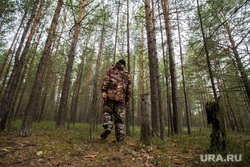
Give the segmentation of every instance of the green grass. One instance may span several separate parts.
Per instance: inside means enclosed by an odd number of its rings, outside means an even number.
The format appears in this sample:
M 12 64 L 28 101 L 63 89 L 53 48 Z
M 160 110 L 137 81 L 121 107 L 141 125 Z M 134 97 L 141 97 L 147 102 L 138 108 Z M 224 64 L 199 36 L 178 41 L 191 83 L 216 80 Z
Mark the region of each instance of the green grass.
M 129 144 L 133 143 L 133 150 L 125 151 L 126 152 L 135 158 L 140 155 L 140 150 L 145 150 L 155 159 L 148 161 L 151 163 L 160 166 L 173 166 L 173 160 L 169 160 L 169 155 L 174 155 L 178 159 L 182 159 L 186 165 L 192 163 L 192 166 L 199 166 L 200 164 L 205 167 L 210 166 L 247 166 L 250 162 L 250 134 L 246 132 L 237 132 L 227 131 L 226 150 L 226 154 L 235 154 L 237 155 L 242 154 L 242 161 L 238 163 L 210 162 L 204 163 L 200 161 L 200 154 L 209 154 L 210 140 L 211 129 L 203 129 L 201 132 L 199 128 L 192 128 L 191 136 L 187 133 L 187 129 L 185 127 L 183 134 L 175 135 L 166 138 L 166 141 L 161 141 L 160 138 L 153 138 L 153 146 L 148 146 L 142 145 L 140 141 L 140 133 L 141 129 L 139 126 L 135 126 L 133 134 L 133 128 L 130 128 L 132 136 L 130 137 L 126 137 L 125 145 L 129 147 Z M 89 149 L 89 145 L 95 145 L 90 150 L 97 152 L 103 152 L 108 154 L 109 150 L 108 146 L 104 145 L 99 136 L 103 129 L 101 125 L 98 124 L 97 131 L 92 132 L 92 140 L 89 139 L 89 124 L 76 123 L 74 127 L 71 123 L 68 130 L 66 123 L 64 128 L 56 128 L 55 122 L 48 122 L 46 121 L 42 122 L 33 122 L 32 135 L 40 145 L 35 151 L 61 151 L 62 155 L 67 155 L 69 151 L 75 150 L 72 154 L 78 155 L 82 154 L 81 151 L 77 151 L 80 147 L 82 150 Z M 13 122 L 11 127 L 7 133 L 18 132 L 22 124 L 22 120 L 17 120 Z M 48 140 L 61 141 L 53 146 L 47 146 Z M 101 161 L 103 157 L 102 155 L 96 157 L 98 161 L 97 166 L 100 160 Z M 116 166 L 122 166 L 119 161 L 113 165 Z M 113 131 L 112 137 L 110 140 L 114 140 L 114 133 Z M 156 157 L 165 156 L 162 158 L 156 159 Z M 192 157 L 189 162 L 188 157 Z M 101 143 L 102 148 L 98 147 Z M 223 154 L 219 152 L 216 154 Z M 167 134 L 167 127 L 166 132 Z

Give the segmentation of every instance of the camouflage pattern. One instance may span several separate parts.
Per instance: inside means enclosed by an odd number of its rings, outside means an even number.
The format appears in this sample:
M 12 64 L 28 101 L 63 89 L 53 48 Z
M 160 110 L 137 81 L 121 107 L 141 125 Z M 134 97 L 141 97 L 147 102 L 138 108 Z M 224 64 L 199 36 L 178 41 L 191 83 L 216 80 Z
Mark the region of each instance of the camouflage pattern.
M 116 66 L 111 66 L 107 71 L 102 83 L 102 87 L 101 88 L 102 92 L 106 92 L 107 96 L 108 99 L 121 102 L 128 102 L 132 92 L 132 85 L 130 77 L 128 72 L 123 66 L 119 65 L 114 65 Z
M 108 100 L 104 102 L 103 111 L 104 118 L 104 122 L 103 126 L 105 129 L 110 128 L 112 129 L 113 127 L 112 116 L 114 113 L 115 130 L 115 134 L 117 141 L 120 141 L 124 139 L 125 137 L 125 128 L 124 124 L 125 114 L 125 108 L 122 102 L 112 101 L 113 100 Z
M 112 129 L 113 128 L 112 115 L 114 115 L 115 129 L 115 133 L 116 139 L 118 142 L 122 142 L 124 140 L 125 136 L 125 128 L 124 124 L 125 114 L 125 108 L 124 104 L 128 102 L 132 92 L 132 86 L 130 78 L 128 71 L 125 70 L 124 66 L 123 66 L 119 64 L 110 67 L 107 71 L 102 82 L 101 90 L 107 94 L 107 100 L 104 101 L 103 112 L 104 118 L 104 122 L 103 126 L 106 130 L 108 128 Z

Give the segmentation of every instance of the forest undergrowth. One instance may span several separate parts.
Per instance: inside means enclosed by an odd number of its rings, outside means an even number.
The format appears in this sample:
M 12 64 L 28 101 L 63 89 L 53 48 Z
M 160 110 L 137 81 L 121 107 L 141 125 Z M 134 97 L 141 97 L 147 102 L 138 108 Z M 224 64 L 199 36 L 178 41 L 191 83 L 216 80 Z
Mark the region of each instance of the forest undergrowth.
M 49 122 L 33 123 L 32 135 L 29 137 L 19 137 L 18 132 L 20 131 L 21 121 L 15 121 L 11 127 L 6 131 L 0 134 L 0 166 L 11 166 L 15 167 L 20 166 L 80 166 L 167 166 L 248 166 L 250 163 L 250 134 L 245 132 L 227 132 L 227 152 L 223 154 L 223 158 L 227 154 L 241 155 L 243 159 L 239 162 L 201 162 L 200 155 L 210 154 L 209 149 L 211 131 L 209 129 L 201 130 L 192 128 L 192 134 L 188 135 L 185 129 L 183 134 L 171 136 L 166 138 L 166 142 L 162 142 L 159 138 L 153 138 L 153 145 L 149 146 L 142 145 L 140 142 L 140 127 L 135 127 L 132 138 L 127 136 L 123 147 L 115 143 L 114 129 L 108 138 L 104 140 L 100 138 L 100 134 L 104 129 L 99 125 L 96 132 L 92 132 L 92 139 L 89 138 L 89 124 L 76 123 L 74 127 L 71 125 L 69 129 L 65 128 L 63 129 L 55 128 L 55 122 Z

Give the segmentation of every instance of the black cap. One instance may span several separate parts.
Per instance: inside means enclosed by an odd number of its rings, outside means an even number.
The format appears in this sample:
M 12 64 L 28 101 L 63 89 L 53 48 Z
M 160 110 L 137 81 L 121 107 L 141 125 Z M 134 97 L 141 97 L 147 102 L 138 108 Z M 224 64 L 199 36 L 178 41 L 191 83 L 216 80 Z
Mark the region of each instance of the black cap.
M 121 59 L 117 62 L 125 66 L 126 64 L 125 60 L 123 59 Z

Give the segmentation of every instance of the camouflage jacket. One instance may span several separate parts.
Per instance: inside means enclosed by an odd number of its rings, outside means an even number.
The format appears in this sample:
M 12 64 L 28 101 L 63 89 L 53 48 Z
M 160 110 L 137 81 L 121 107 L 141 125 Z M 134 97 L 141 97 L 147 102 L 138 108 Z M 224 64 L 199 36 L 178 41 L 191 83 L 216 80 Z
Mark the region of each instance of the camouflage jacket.
M 102 84 L 101 88 L 102 92 L 106 92 L 107 94 L 107 98 L 111 100 L 123 102 L 128 102 L 132 92 L 132 85 L 128 71 L 123 67 L 119 65 L 114 65 L 116 66 L 111 66 L 107 71 L 102 82 Z

